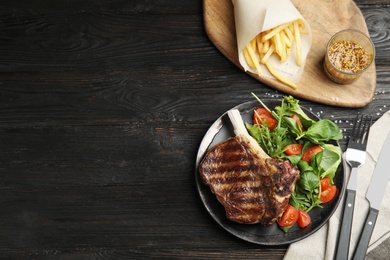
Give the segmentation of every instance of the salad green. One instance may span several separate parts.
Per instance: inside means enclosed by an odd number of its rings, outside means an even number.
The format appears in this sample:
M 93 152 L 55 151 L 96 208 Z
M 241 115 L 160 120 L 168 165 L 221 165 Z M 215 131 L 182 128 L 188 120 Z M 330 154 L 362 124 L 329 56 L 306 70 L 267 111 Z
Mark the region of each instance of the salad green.
M 262 106 L 272 114 L 273 118 L 277 120 L 277 126 L 271 131 L 263 120 L 262 125 L 246 123 L 246 127 L 251 136 L 255 139 L 267 154 L 274 158 L 288 159 L 293 165 L 297 165 L 300 171 L 300 178 L 296 184 L 295 190 L 290 199 L 289 204 L 300 210 L 307 212 L 316 207 L 321 207 L 322 203 L 320 199 L 321 193 L 321 188 L 320 181 L 324 178 L 329 178 L 332 184 L 335 175 L 341 161 L 341 148 L 328 142 L 343 138 L 338 125 L 327 119 L 313 120 L 303 111 L 299 105 L 299 101 L 291 96 L 285 96 L 280 105 L 271 110 L 254 94 L 252 93 Z M 321 146 L 322 150 L 311 157 L 310 161 L 302 160 L 302 156 L 307 149 L 314 146 Z M 302 144 L 302 152 L 298 155 L 287 155 L 285 152 L 289 144 Z M 300 126 L 296 120 L 292 118 L 293 115 L 298 116 L 303 127 Z

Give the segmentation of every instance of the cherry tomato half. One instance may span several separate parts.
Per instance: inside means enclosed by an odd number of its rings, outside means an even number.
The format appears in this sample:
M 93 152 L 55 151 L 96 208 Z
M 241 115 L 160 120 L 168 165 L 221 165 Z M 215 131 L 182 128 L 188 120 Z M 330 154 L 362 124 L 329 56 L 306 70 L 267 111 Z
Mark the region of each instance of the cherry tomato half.
M 297 222 L 299 213 L 297 209 L 294 207 L 290 205 L 288 205 L 282 216 L 278 220 L 278 225 L 282 227 L 289 227 L 293 225 Z
M 335 185 L 331 185 L 326 189 L 321 191 L 320 201 L 323 203 L 326 203 L 332 201 L 335 196 L 337 192 L 337 189 Z
M 329 186 L 331 186 L 331 182 L 330 178 L 324 177 L 326 178 L 322 178 L 320 181 L 321 189 L 323 191 L 327 189 L 328 189 Z
M 256 114 L 262 117 L 271 117 L 272 119 L 272 115 L 267 109 L 263 108 L 257 108 L 254 113 L 254 117 Z
M 287 150 L 286 148 L 285 152 L 288 156 L 289 155 L 297 155 L 301 154 L 303 145 L 301 144 L 290 144 L 286 146 Z
M 299 117 L 297 116 L 299 115 L 293 114 L 292 117 L 292 119 L 296 120 L 296 121 L 298 125 L 301 129 L 303 132 L 304 129 L 301 121 Z
M 310 160 L 312 156 L 322 151 L 323 150 L 321 146 L 317 145 L 315 146 L 313 146 L 309 148 L 304 152 L 302 156 L 302 160 L 307 162 L 310 163 Z
M 273 130 L 276 126 L 277 125 L 277 121 L 273 118 L 271 113 L 264 108 L 257 108 L 254 113 L 253 116 L 253 124 L 256 124 L 261 126 L 263 123 L 264 120 L 266 124 L 270 130 Z
M 311 219 L 308 213 L 302 210 L 298 210 L 299 214 L 298 218 L 297 223 L 300 228 L 303 228 L 307 226 L 311 223 Z

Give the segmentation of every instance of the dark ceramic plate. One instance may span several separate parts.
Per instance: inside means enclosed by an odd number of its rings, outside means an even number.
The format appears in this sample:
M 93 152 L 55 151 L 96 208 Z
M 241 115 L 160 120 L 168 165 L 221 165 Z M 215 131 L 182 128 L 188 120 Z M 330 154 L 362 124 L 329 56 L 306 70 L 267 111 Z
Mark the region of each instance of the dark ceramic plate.
M 241 224 L 231 221 L 226 217 L 224 208 L 218 201 L 208 186 L 204 185 L 198 171 L 198 166 L 204 156 L 210 148 L 234 135 L 233 128 L 228 117 L 227 113 L 225 113 L 215 121 L 206 133 L 200 145 L 196 161 L 196 182 L 200 197 L 205 207 L 212 217 L 220 226 L 233 235 L 246 241 L 262 245 L 283 245 L 292 243 L 307 237 L 319 230 L 329 219 L 333 214 L 339 204 L 345 188 L 345 176 L 343 167 L 341 162 L 337 173 L 334 180 L 339 192 L 334 200 L 323 205 L 323 208 L 316 208 L 310 211 L 312 222 L 308 227 L 301 229 L 296 225 L 286 234 L 275 224 L 269 227 L 265 227 L 259 224 Z M 245 123 L 246 122 L 251 123 L 254 109 L 260 106 L 259 101 L 251 101 L 239 105 L 233 108 L 239 110 Z M 263 103 L 271 109 L 281 104 L 281 100 L 274 100 Z M 318 118 L 308 110 L 303 107 L 301 107 L 306 114 L 314 120 L 318 120 Z M 339 145 L 336 141 L 334 144 Z

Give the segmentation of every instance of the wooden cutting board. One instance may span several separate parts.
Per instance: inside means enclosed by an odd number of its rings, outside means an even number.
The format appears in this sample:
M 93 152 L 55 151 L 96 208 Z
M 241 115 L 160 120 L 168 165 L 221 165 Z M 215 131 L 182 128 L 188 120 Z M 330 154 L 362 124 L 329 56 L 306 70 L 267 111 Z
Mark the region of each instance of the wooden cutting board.
M 313 37 L 312 47 L 309 53 L 301 79 L 296 90 L 282 84 L 277 80 L 259 76 L 249 72 L 248 74 L 267 85 L 284 93 L 292 95 L 296 97 L 316 102 L 334 106 L 347 107 L 363 107 L 369 104 L 372 100 L 374 96 L 376 87 L 376 66 L 374 64 L 356 81 L 348 85 L 340 85 L 333 82 L 326 77 L 323 67 L 323 61 L 325 53 L 326 45 L 332 35 L 341 30 L 351 28 L 360 30 L 364 32 L 368 35 L 367 27 L 363 16 L 360 10 L 352 0 L 292 0 L 292 2 L 311 26 Z M 243 70 L 239 62 L 237 47 L 233 5 L 231 0 L 203 0 L 203 7 L 204 21 L 206 32 L 209 38 L 221 53 L 237 66 Z

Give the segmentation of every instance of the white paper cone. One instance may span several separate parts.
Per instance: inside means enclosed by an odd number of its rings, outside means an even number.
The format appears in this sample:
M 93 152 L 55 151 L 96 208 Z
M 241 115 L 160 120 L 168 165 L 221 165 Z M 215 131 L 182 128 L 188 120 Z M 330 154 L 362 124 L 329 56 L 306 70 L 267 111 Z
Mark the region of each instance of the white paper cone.
M 299 80 L 303 71 L 304 65 L 312 43 L 312 32 L 308 23 L 291 2 L 290 0 L 233 0 L 238 51 L 239 61 L 244 70 L 257 74 L 255 70 L 251 69 L 246 62 L 243 54 L 243 50 L 250 41 L 261 32 L 268 30 L 284 23 L 300 19 L 305 23 L 305 30 L 309 33 L 301 35 L 302 55 L 303 66 L 297 66 L 295 59 L 295 42 L 293 46 L 291 54 L 285 62 L 281 63 L 279 59 L 276 55 L 272 55 L 268 60 L 279 74 L 296 83 L 300 81 Z M 263 75 L 269 77 L 273 78 L 264 65 L 261 64 Z

